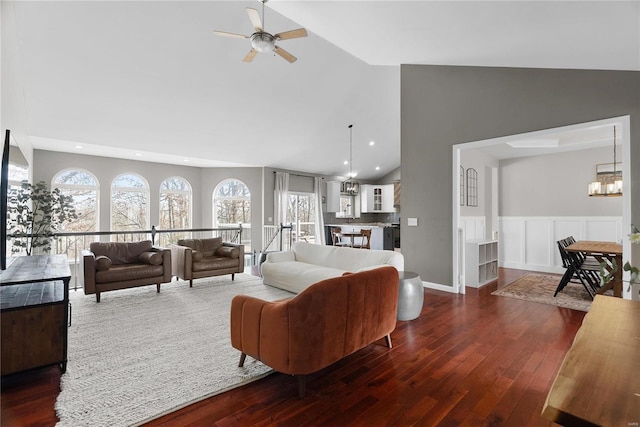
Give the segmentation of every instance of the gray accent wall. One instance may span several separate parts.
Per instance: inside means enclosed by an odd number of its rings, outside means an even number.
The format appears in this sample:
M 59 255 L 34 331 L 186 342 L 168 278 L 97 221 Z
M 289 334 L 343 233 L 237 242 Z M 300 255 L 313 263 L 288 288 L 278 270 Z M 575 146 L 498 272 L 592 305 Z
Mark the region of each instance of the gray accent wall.
M 449 286 L 453 284 L 452 271 L 452 204 L 452 146 L 456 144 L 506 136 L 621 116 L 630 115 L 631 160 L 630 195 L 632 222 L 640 225 L 640 168 L 635 168 L 634 160 L 640 159 L 640 72 L 628 71 L 610 71 L 469 67 L 418 65 L 402 65 L 401 70 L 401 164 L 402 186 L 402 251 L 405 257 L 405 268 L 420 274 L 422 280 Z M 418 227 L 406 227 L 407 218 L 418 218 Z M 640 248 L 635 248 L 632 261 L 637 261 Z

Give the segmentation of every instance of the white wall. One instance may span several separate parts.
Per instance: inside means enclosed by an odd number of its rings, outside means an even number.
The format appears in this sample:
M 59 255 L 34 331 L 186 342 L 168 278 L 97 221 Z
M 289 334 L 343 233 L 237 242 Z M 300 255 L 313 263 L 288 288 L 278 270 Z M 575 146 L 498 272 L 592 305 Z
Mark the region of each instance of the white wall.
M 595 180 L 596 163 L 610 163 L 614 160 L 612 147 L 592 149 L 548 155 L 501 160 L 499 171 L 499 213 L 500 217 L 520 216 L 622 216 L 622 197 L 589 197 L 587 189 L 589 183 Z

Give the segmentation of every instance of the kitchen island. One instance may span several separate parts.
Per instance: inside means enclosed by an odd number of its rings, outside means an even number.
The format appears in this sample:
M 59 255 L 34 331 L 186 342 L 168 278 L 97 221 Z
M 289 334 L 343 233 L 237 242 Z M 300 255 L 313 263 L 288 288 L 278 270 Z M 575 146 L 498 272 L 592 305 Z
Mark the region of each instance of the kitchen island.
M 347 224 L 329 224 L 325 225 L 326 233 L 326 239 L 327 245 L 332 245 L 331 232 L 334 227 L 339 227 L 343 233 L 358 233 L 363 229 L 371 229 L 371 234 L 370 249 L 375 250 L 394 250 L 394 225 L 385 223 L 351 223 Z M 357 245 L 361 243 L 362 239 L 361 237 L 354 237 L 353 243 Z

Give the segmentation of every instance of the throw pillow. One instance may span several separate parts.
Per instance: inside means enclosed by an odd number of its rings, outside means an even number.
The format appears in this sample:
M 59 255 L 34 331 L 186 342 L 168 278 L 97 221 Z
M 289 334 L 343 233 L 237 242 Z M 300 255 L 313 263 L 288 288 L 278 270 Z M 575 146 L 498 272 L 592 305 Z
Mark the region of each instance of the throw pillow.
M 216 250 L 215 255 L 223 257 L 227 257 L 235 259 L 239 258 L 239 251 L 237 248 L 233 247 L 225 246 L 221 246 Z
M 154 265 L 158 265 L 162 264 L 162 257 L 161 253 L 157 252 L 144 252 L 138 256 L 139 261 L 147 264 Z
M 110 266 L 111 267 L 112 263 L 109 257 L 100 255 L 102 256 L 96 256 L 95 261 L 96 269 L 99 271 L 104 271 L 109 270 Z
M 203 253 L 202 252 L 193 250 L 192 253 L 192 260 L 193 262 L 197 262 L 202 261 L 203 257 Z

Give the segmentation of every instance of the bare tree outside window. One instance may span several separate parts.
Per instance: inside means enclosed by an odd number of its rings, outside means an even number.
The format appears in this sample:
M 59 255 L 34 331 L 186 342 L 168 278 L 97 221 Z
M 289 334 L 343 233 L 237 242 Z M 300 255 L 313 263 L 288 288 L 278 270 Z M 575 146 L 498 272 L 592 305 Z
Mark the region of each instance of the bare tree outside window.
M 111 231 L 136 231 L 149 229 L 148 213 L 149 205 L 149 188 L 145 180 L 136 174 L 123 174 L 115 178 L 112 184 L 111 192 L 111 200 L 112 204 L 111 215 Z M 129 237 L 125 237 L 125 239 L 134 239 Z
M 214 191 L 214 223 L 216 227 L 223 227 L 230 226 L 235 227 L 241 224 L 243 228 L 242 239 L 242 243 L 246 246 L 250 247 L 251 239 L 251 196 L 248 187 L 241 181 L 234 179 L 229 179 L 220 183 Z
M 160 205 L 159 228 L 167 230 L 170 229 L 187 229 L 191 228 L 191 208 L 192 192 L 191 187 L 187 181 L 180 177 L 171 177 L 163 181 L 160 187 Z M 183 235 L 180 233 L 169 233 L 171 234 L 161 236 L 169 243 L 175 243 Z
M 52 187 L 59 188 L 64 195 L 72 198 L 72 203 L 78 216 L 77 220 L 63 224 L 60 231 L 71 232 L 91 232 L 98 231 L 98 201 L 99 187 L 97 179 L 91 173 L 81 170 L 74 169 L 60 172 L 54 177 Z
M 294 223 L 295 236 L 295 240 L 315 243 L 315 195 L 312 193 L 288 193 L 287 223 Z

